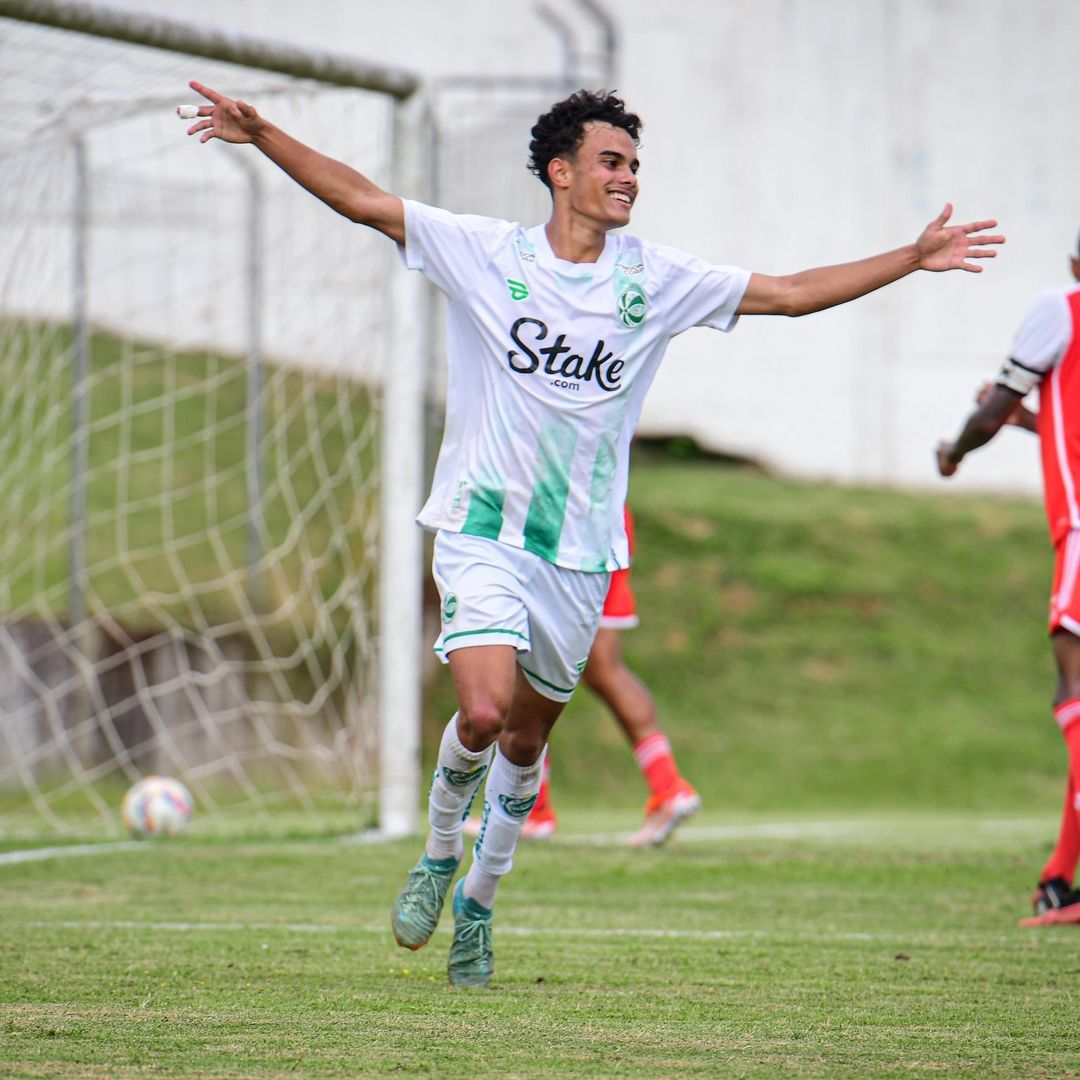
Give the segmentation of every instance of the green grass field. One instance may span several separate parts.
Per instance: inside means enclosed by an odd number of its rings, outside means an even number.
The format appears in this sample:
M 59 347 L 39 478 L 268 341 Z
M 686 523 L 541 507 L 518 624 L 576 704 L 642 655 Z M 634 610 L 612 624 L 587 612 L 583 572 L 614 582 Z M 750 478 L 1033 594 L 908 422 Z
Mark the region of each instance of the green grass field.
M 388 929 L 389 905 L 419 850 L 419 839 L 377 846 L 342 839 L 362 824 L 341 813 L 317 821 L 280 814 L 272 827 L 197 819 L 192 834 L 176 843 L 93 847 L 92 853 L 28 858 L 56 837 L 7 834 L 0 852 L 0 1075 L 33 1077 L 446 1075 L 466 1077 L 627 1076 L 1080 1076 L 1079 1007 L 1071 990 L 1080 931 L 1016 927 L 1056 830 L 1066 758 L 1048 707 L 1054 676 L 1043 625 L 1052 558 L 1035 501 L 904 493 L 798 483 L 703 459 L 680 460 L 642 445 L 636 452 L 632 489 L 640 537 L 635 579 L 643 627 L 624 636 L 626 657 L 653 689 L 684 771 L 702 793 L 705 810 L 662 852 L 631 852 L 622 841 L 639 822 L 645 790 L 617 729 L 585 692 L 572 703 L 553 736 L 554 790 L 561 826 L 553 843 L 523 848 L 496 906 L 496 975 L 492 991 L 454 992 L 445 985 L 446 931 L 418 955 L 395 948 Z M 436 671 L 425 702 L 426 761 L 453 706 L 445 670 Z
M 394 946 L 388 930 L 388 908 L 416 853 L 417 842 L 374 846 L 331 839 L 285 842 L 206 843 L 196 838 L 1 866 L 0 1072 L 5 1076 L 126 1077 L 440 1076 L 493 1077 L 885 1076 L 1052 1077 L 1079 1075 L 1076 928 L 1034 931 L 1014 925 L 1030 877 L 1018 854 L 1045 839 L 1048 821 L 926 815 L 737 822 L 706 815 L 662 851 L 632 852 L 605 831 L 632 828 L 637 816 L 581 814 L 551 842 L 524 847 L 496 907 L 494 986 L 482 991 L 451 990 L 445 982 L 448 919 L 427 948 L 413 955 Z

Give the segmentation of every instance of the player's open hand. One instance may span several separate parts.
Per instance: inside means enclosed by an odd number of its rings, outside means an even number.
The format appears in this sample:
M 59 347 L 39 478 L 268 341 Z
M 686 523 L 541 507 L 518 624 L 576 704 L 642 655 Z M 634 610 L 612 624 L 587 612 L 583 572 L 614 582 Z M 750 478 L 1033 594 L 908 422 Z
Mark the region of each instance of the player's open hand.
M 189 135 L 201 133 L 200 142 L 204 143 L 215 137 L 233 143 L 251 143 L 265 123 L 253 107 L 242 101 L 229 98 L 193 80 L 189 86 L 212 103 L 198 107 L 197 114 L 200 119 L 187 130 Z
M 952 458 L 953 443 L 948 441 L 940 441 L 936 448 L 936 461 L 940 475 L 944 477 L 952 477 L 957 471 L 960 464 Z
M 981 273 L 982 267 L 968 260 L 994 258 L 997 253 L 995 246 L 1005 243 L 1005 236 L 1000 234 L 989 234 L 984 231 L 998 226 L 996 220 L 979 221 L 957 226 L 947 226 L 953 211 L 953 204 L 946 204 L 941 214 L 925 228 L 916 242 L 916 248 L 920 267 L 925 270 L 940 271 L 959 269 Z

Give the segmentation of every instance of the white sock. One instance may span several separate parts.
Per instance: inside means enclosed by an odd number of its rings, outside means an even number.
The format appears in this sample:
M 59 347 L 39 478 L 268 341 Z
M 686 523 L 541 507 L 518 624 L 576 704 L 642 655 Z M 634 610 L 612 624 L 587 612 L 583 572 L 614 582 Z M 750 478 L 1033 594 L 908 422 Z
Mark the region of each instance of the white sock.
M 488 771 L 493 751 L 492 746 L 476 752 L 465 749 L 457 735 L 457 714 L 455 713 L 445 729 L 441 741 L 436 768 L 429 793 L 428 817 L 430 828 L 425 850 L 430 859 L 460 858 L 463 852 L 463 824 L 479 785 Z
M 500 879 L 511 869 L 513 856 L 523 825 L 535 802 L 539 791 L 545 752 L 530 766 L 516 766 L 497 751 L 489 773 L 485 794 L 483 824 L 474 846 L 474 859 L 463 885 L 464 894 L 486 908 L 492 908 Z

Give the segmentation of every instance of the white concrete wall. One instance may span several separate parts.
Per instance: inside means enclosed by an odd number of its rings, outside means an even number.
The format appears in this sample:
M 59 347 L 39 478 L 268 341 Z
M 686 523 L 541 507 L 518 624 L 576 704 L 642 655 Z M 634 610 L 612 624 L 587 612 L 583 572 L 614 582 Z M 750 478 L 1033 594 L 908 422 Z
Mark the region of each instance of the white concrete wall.
M 745 319 L 730 337 L 695 330 L 675 343 L 645 411 L 644 431 L 692 433 L 705 443 L 800 475 L 919 486 L 936 484 L 931 449 L 939 436 L 953 435 L 979 382 L 995 373 L 1017 323 L 1038 290 L 1067 280 L 1066 257 L 1080 227 L 1072 72 L 1080 33 L 1080 5 L 1073 0 L 689 0 L 666 4 L 606 0 L 620 37 L 618 88 L 647 122 L 641 152 L 643 193 L 635 213 L 634 231 L 715 260 L 775 274 L 861 256 L 911 241 L 947 200 L 956 203 L 958 221 L 997 216 L 1011 241 L 984 274 L 919 275 L 852 305 L 801 320 Z M 419 70 L 426 75 L 553 75 L 560 69 L 560 47 L 528 3 L 316 0 L 287 5 L 271 0 L 217 0 L 213 17 L 223 25 Z M 1035 441 L 1010 430 L 966 464 L 957 487 L 1038 491 Z M 571 0 L 552 0 L 556 10 L 584 30 Z M 142 0 L 141 10 L 177 15 L 170 1 Z

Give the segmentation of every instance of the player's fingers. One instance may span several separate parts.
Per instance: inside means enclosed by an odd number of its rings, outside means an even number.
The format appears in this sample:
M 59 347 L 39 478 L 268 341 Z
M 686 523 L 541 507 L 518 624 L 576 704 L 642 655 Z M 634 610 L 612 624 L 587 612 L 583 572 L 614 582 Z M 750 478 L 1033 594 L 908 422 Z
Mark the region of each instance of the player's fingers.
M 995 258 L 998 253 L 996 249 L 986 248 L 970 248 L 965 254 L 965 258 Z
M 195 124 L 188 128 L 187 134 L 192 135 L 205 130 L 212 129 L 213 125 L 211 120 L 205 119 Z
M 995 228 L 999 222 L 992 219 L 990 220 L 978 221 L 959 226 L 965 234 L 969 234 Z
M 215 104 L 223 100 L 223 95 L 200 83 L 194 80 L 189 82 L 189 87 Z
M 953 211 L 953 205 L 950 203 L 946 203 L 941 213 L 935 221 L 934 224 L 943 225 L 951 218 Z
M 981 266 L 965 262 L 959 263 L 959 268 L 970 272 L 981 273 L 983 269 Z
M 238 109 L 241 116 L 247 119 L 255 118 L 256 112 L 255 108 L 242 100 L 238 100 L 237 103 Z

